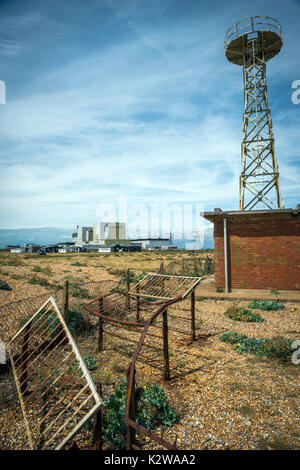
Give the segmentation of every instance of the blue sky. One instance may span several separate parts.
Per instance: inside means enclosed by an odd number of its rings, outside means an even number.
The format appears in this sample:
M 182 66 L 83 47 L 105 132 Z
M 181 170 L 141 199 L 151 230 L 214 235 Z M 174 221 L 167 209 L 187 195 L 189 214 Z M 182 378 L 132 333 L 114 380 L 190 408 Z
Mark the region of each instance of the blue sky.
M 241 131 L 243 106 L 242 69 L 229 63 L 224 56 L 224 38 L 226 30 L 236 21 L 252 15 L 264 15 L 274 17 L 280 21 L 284 35 L 284 44 L 280 54 L 267 64 L 268 92 L 275 137 L 275 149 L 279 165 L 282 196 L 285 207 L 293 207 L 300 202 L 300 106 L 292 103 L 292 82 L 300 79 L 299 55 L 300 45 L 300 2 L 295 0 L 250 1 L 150 0 L 26 0 L 0 0 L 0 79 L 5 81 L 7 90 L 6 105 L 0 105 L 0 159 L 1 189 L 0 228 L 47 227 L 73 227 L 77 225 L 91 225 L 98 220 L 99 204 L 118 201 L 119 196 L 128 198 L 128 204 L 199 203 L 207 211 L 219 206 L 224 210 L 238 209 Z

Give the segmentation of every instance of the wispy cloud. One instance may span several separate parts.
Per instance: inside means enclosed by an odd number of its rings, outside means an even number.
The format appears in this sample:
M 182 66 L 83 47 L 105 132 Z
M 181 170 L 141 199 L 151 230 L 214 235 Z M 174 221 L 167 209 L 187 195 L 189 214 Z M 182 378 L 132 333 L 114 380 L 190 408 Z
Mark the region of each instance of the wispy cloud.
M 223 50 L 223 35 L 232 22 L 249 15 L 248 6 L 232 1 L 232 14 L 211 6 L 205 13 L 195 1 L 193 8 L 183 10 L 180 1 L 146 2 L 143 8 L 140 1 L 106 1 L 89 3 L 89 9 L 76 2 L 76 8 L 72 9 L 72 2 L 34 2 L 21 13 L 7 7 L 1 25 L 13 25 L 14 34 L 2 41 L 16 45 L 16 57 L 7 57 L 9 48 L 1 52 L 2 40 L 0 36 L 0 58 L 5 56 L 8 103 L 0 108 L 1 149 L 1 227 L 48 226 L 71 226 L 80 223 L 91 224 L 96 221 L 97 208 L 101 202 L 116 201 L 120 195 L 125 195 L 133 202 L 192 201 L 204 204 L 206 208 L 237 209 L 242 112 L 242 71 L 225 60 Z M 282 74 L 274 79 L 274 69 L 290 67 L 292 60 L 288 50 L 269 68 L 273 89 L 271 94 L 276 100 L 273 117 L 283 196 L 292 206 L 299 200 L 299 109 L 291 103 L 288 93 L 282 98 L 275 91 L 289 86 L 289 76 Z M 295 13 L 300 10 L 296 3 L 289 1 L 290 11 L 277 1 L 267 3 L 272 17 L 275 10 L 293 25 L 296 20 Z M 299 44 L 299 34 L 295 31 L 288 41 Z

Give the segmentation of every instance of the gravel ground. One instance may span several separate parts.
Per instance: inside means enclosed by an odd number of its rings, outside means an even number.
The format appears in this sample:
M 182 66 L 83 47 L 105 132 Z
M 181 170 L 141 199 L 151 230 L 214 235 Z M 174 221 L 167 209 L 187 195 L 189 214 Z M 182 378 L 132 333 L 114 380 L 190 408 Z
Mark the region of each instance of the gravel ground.
M 225 317 L 222 313 L 234 302 L 226 301 L 205 300 L 197 303 L 197 334 L 202 336 L 191 345 L 186 335 L 172 331 L 173 327 L 188 332 L 188 321 L 170 317 L 171 381 L 167 383 L 163 382 L 161 372 L 162 358 L 156 355 L 156 360 L 151 351 L 142 350 L 141 360 L 137 365 L 137 382 L 143 384 L 155 382 L 164 387 L 170 403 L 178 412 L 181 421 L 170 429 L 165 430 L 164 437 L 171 442 L 177 437 L 178 449 L 300 449 L 299 367 L 292 364 L 283 364 L 274 359 L 256 357 L 247 353 L 239 354 L 232 349 L 231 345 L 221 342 L 217 335 L 224 331 L 234 330 L 256 338 L 280 335 L 300 340 L 299 309 L 288 302 L 283 310 L 272 312 L 259 312 L 266 320 L 261 323 L 248 323 L 236 322 Z M 83 355 L 89 353 L 98 359 L 99 367 L 93 374 L 95 381 L 101 380 L 104 388 L 104 399 L 116 388 L 128 365 L 134 346 L 105 334 L 105 349 L 100 355 L 96 351 L 96 329 L 87 337 L 77 337 L 77 342 Z M 24 449 L 27 445 L 22 416 L 17 398 L 4 402 L 0 409 L 0 449 Z M 87 432 L 81 432 L 76 439 L 81 448 L 87 448 L 89 444 Z M 2 385 L 6 381 L 6 389 L 13 393 L 14 387 L 11 375 L 1 376 Z M 178 316 L 188 316 L 187 311 L 171 310 L 170 314 Z M 145 448 L 157 448 L 155 444 L 149 442 Z M 238 305 L 247 305 L 246 301 Z
M 70 261 L 53 261 L 46 263 L 35 262 L 31 259 L 25 266 L 4 266 L 1 271 L 9 274 L 5 276 L 0 274 L 0 278 L 4 280 L 14 289 L 11 291 L 0 290 L 0 306 L 12 302 L 40 294 L 49 292 L 52 288 L 47 288 L 37 284 L 32 284 L 28 283 L 28 279 L 32 276 L 39 278 L 46 278 L 50 284 L 63 286 L 65 279 L 74 280 L 78 282 L 95 282 L 107 279 L 116 279 L 101 267 L 95 266 L 73 266 L 74 260 Z M 43 269 L 49 269 L 50 273 L 37 272 L 31 271 L 36 265 L 41 265 Z M 21 276 L 21 279 L 15 279 L 10 276 Z
M 169 309 L 169 313 L 176 316 L 169 319 L 171 379 L 167 384 L 162 378 L 162 356 L 144 347 L 137 365 L 137 382 L 142 385 L 155 381 L 165 389 L 171 406 L 177 410 L 180 419 L 178 424 L 165 431 L 164 437 L 171 442 L 177 437 L 178 449 L 300 449 L 299 366 L 281 363 L 275 359 L 261 358 L 246 353 L 238 354 L 230 345 L 220 341 L 218 335 L 222 332 L 232 330 L 257 338 L 281 335 L 293 339 L 300 339 L 299 303 L 285 302 L 285 309 L 272 312 L 256 311 L 266 319 L 261 323 L 246 323 L 234 321 L 224 316 L 225 309 L 237 303 L 232 300 L 206 300 L 196 302 L 197 342 L 189 343 L 189 323 L 188 312 Z M 73 266 L 74 259 L 52 259 L 28 259 L 25 266 L 1 266 L 1 277 L 13 287 L 13 291 L 0 291 L 0 306 L 10 302 L 42 294 L 49 294 L 51 289 L 27 283 L 29 276 L 46 277 L 49 282 L 62 284 L 66 278 L 89 282 L 115 278 L 95 261 L 90 261 L 88 266 Z M 99 367 L 93 374 L 95 381 L 102 381 L 105 398 L 116 389 L 133 354 L 136 344 L 104 334 L 105 342 L 104 351 L 99 355 L 96 350 L 97 333 L 95 328 L 89 336 L 77 336 L 76 341 L 83 355 L 90 354 L 98 359 Z M 0 374 L 0 449 L 27 449 L 27 441 L 22 414 L 11 373 Z M 0 339 L 18 329 L 17 314 L 11 311 L 11 332 L 4 328 L 5 317 L 1 318 L 0 329 Z M 89 447 L 90 433 L 82 432 L 76 438 L 81 449 Z M 31 271 L 35 265 L 41 265 L 43 269 L 48 268 L 48 275 Z M 137 341 L 140 335 L 127 331 L 125 337 Z M 180 308 L 189 308 L 189 302 L 185 302 Z M 247 306 L 248 302 L 240 300 L 239 305 Z M 155 444 L 148 443 L 146 447 L 155 448 Z M 160 329 L 158 325 L 153 331 L 158 334 Z M 13 280 L 12 275 L 22 277 Z

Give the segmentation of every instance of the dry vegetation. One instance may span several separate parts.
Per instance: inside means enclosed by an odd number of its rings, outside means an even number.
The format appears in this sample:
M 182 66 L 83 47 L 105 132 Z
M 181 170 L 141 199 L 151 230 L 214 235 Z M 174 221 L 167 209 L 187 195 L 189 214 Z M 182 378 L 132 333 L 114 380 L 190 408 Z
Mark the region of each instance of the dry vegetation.
M 179 449 L 300 449 L 299 367 L 289 361 L 283 362 L 276 358 L 256 356 L 247 352 L 240 354 L 230 344 L 220 341 L 219 334 L 232 330 L 257 339 L 281 336 L 292 339 L 300 339 L 299 304 L 286 301 L 283 309 L 275 311 L 252 310 L 264 318 L 263 322 L 236 321 L 223 313 L 233 308 L 248 307 L 249 302 L 243 301 L 201 299 L 201 285 L 197 291 L 196 313 L 197 339 L 192 345 L 189 340 L 189 300 L 179 309 L 169 310 L 171 380 L 167 383 L 163 382 L 161 370 L 163 361 L 161 353 L 144 348 L 137 364 L 137 381 L 139 386 L 155 382 L 164 387 L 170 403 L 179 415 L 180 421 L 165 432 L 165 437 L 172 442 L 177 434 Z M 0 278 L 12 287 L 13 291 L 0 291 L 1 304 L 52 290 L 54 285 L 61 285 L 64 280 L 98 281 L 104 279 L 119 279 L 126 268 L 143 272 L 157 271 L 162 261 L 167 264 L 177 258 L 194 256 L 186 252 L 162 253 L 143 252 L 119 254 L 54 254 L 41 257 L 34 255 L 20 255 L 14 257 L 9 254 L 0 254 Z M 76 340 L 83 356 L 89 355 L 98 360 L 98 367 L 91 372 L 96 382 L 102 381 L 105 399 L 117 388 L 133 353 L 135 346 L 129 339 L 138 339 L 139 335 L 130 331 L 125 332 L 126 341 L 104 334 L 105 347 L 103 353 L 97 353 L 96 347 L 97 331 L 92 328 L 89 334 L 77 335 Z M 1 374 L 1 388 L 12 398 L 0 404 L 0 449 L 24 449 L 26 442 L 23 420 L 11 374 Z M 90 435 L 86 430 L 77 435 L 80 448 L 88 448 Z M 47 279 L 51 286 L 43 286 L 27 282 L 33 276 Z M 32 271 L 38 265 L 42 270 Z M 0 338 L 5 333 L 0 329 Z

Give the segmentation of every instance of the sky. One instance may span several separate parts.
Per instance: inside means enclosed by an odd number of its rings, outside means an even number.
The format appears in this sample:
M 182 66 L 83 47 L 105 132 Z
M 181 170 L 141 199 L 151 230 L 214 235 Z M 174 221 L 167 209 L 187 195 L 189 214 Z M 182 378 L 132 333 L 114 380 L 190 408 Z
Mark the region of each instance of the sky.
M 300 0 L 253 1 L 233 0 L 208 2 L 200 0 L 46 0 L 0 0 L 0 79 L 6 84 L 6 104 L 0 104 L 0 229 L 59 227 L 74 229 L 78 225 L 91 226 L 103 216 L 103 208 L 110 204 L 116 206 L 122 197 L 133 211 L 136 206 L 184 204 L 199 205 L 207 212 L 219 206 L 223 210 L 238 210 L 241 155 L 243 92 L 242 68 L 228 62 L 224 55 L 224 39 L 226 30 L 236 22 L 246 17 L 260 15 L 273 17 L 280 21 L 284 36 L 284 44 L 280 54 L 267 63 L 268 95 L 275 138 L 275 150 L 279 166 L 282 197 L 285 208 L 295 207 L 300 201 L 300 104 L 292 103 L 292 83 L 300 78 L 299 56 L 300 44 Z

